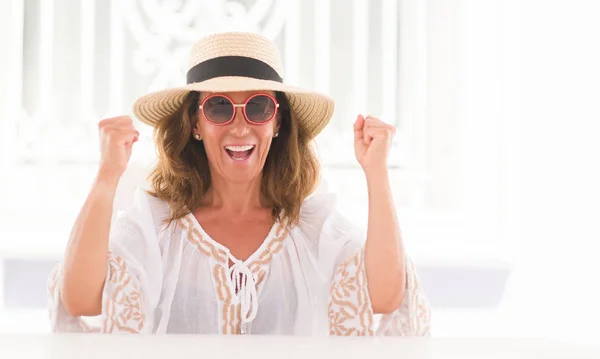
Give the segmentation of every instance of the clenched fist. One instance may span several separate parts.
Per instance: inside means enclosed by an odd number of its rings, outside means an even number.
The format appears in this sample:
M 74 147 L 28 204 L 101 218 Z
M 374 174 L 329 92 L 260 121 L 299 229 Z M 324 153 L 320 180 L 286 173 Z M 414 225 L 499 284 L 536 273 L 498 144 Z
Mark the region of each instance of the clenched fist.
M 133 143 L 137 142 L 139 137 L 139 132 L 134 128 L 132 119 L 128 116 L 121 116 L 102 120 L 99 124 L 99 128 L 101 155 L 99 170 L 99 176 L 109 180 L 118 180 L 122 175 L 126 168 L 131 155 Z
M 387 164 L 387 159 L 391 145 L 392 139 L 396 131 L 394 127 L 372 116 L 365 117 L 359 114 L 354 124 L 354 142 L 355 154 L 358 161 L 367 175 L 373 174 L 377 175 L 385 171 Z

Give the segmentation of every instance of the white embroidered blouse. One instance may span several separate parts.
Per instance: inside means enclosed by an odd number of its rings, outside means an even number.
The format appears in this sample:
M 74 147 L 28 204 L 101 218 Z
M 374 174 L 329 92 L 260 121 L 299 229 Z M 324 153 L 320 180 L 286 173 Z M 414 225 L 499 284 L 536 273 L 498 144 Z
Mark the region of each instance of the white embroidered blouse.
M 102 312 L 95 326 L 86 318 L 70 317 L 63 307 L 60 297 L 61 264 L 57 265 L 50 275 L 48 283 L 51 330 L 55 332 L 98 332 L 226 334 L 371 335 L 428 336 L 430 326 L 430 307 L 420 285 L 413 263 L 406 257 L 407 286 L 402 303 L 393 313 L 384 315 L 376 326 L 370 302 L 364 259 L 364 234 L 335 211 L 335 196 L 327 193 L 317 193 L 306 199 L 302 206 L 299 224 L 287 232 L 276 223 L 259 249 L 245 261 L 235 259 L 226 248 L 210 238 L 191 213 L 168 227 L 163 222 L 169 212 L 167 203 L 138 190 L 133 205 L 113 224 L 110 237 L 108 271 L 102 298 Z

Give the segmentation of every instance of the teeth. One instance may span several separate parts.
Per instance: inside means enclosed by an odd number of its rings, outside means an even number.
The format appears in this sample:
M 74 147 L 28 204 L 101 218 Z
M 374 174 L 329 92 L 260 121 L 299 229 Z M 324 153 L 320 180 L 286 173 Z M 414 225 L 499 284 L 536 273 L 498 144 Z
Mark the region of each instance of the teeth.
M 244 145 L 242 146 L 225 146 L 226 149 L 232 151 L 236 152 L 247 151 L 255 147 L 253 146 L 255 145 Z

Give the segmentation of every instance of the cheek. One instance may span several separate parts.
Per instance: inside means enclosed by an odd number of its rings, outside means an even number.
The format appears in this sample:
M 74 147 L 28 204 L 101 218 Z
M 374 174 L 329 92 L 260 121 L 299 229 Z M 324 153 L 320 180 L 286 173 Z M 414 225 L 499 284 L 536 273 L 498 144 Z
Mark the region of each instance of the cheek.
M 275 130 L 274 126 L 269 125 L 265 125 L 261 130 L 261 134 L 260 134 L 262 139 L 268 139 L 273 137 L 276 131 Z
M 200 118 L 199 123 L 199 128 L 201 133 L 207 137 L 212 138 L 219 138 L 224 134 L 227 129 L 227 126 L 221 126 L 215 125 L 209 122 L 203 118 Z
M 222 129 L 216 126 L 206 125 L 201 127 L 201 132 L 204 144 L 207 152 L 213 152 L 219 150 L 220 144 L 219 146 L 221 135 Z
M 260 132 L 260 136 L 259 134 L 262 143 L 265 147 L 269 147 L 274 135 L 274 129 L 273 129 L 269 127 Z

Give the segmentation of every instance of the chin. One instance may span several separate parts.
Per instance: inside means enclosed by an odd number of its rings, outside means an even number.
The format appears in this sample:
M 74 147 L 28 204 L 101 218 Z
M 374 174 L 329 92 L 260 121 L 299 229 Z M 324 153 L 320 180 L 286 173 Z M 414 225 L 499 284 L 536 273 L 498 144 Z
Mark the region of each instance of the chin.
M 245 169 L 247 170 L 239 169 L 228 169 L 223 172 L 225 172 L 223 177 L 226 178 L 228 182 L 233 183 L 241 184 L 250 182 L 260 177 L 262 171 L 255 169 Z

